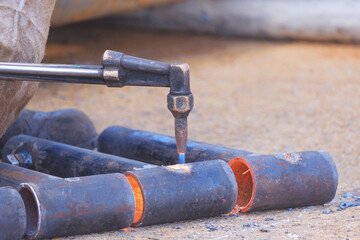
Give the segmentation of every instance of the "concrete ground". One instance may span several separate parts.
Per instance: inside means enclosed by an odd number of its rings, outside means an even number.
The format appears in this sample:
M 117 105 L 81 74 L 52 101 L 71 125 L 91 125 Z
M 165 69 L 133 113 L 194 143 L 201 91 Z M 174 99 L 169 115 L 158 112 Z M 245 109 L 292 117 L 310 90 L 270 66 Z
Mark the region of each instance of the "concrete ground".
M 325 205 L 245 214 L 233 217 L 225 216 L 146 227 L 134 228 L 99 234 L 61 238 L 82 240 L 89 239 L 212 239 L 360 239 L 360 207 L 353 207 L 340 211 L 338 206 L 342 201 L 353 202 L 356 197 L 360 197 L 360 152 L 360 46 L 298 42 L 275 42 L 228 39 L 211 36 L 198 36 L 187 34 L 152 32 L 114 28 L 107 25 L 88 23 L 55 29 L 51 33 L 44 62 L 99 64 L 104 49 L 118 50 L 133 55 L 168 62 L 188 62 L 191 68 L 191 86 L 195 99 L 195 107 L 189 118 L 189 139 L 261 153 L 274 153 L 313 150 L 324 150 L 329 152 L 335 160 L 339 174 L 339 185 L 336 197 L 332 202 Z M 114 89 L 98 86 L 59 84 L 43 84 L 27 108 L 46 111 L 68 108 L 76 108 L 88 113 L 100 132 L 110 125 L 120 125 L 169 135 L 173 135 L 173 119 L 166 106 L 167 89 L 157 88 L 129 87 Z

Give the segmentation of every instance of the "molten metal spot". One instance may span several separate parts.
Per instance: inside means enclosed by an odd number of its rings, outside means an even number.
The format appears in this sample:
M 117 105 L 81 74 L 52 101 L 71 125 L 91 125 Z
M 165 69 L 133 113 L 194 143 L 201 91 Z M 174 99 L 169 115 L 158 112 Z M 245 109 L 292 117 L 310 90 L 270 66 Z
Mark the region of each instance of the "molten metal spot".
M 135 201 L 135 214 L 134 218 L 133 223 L 137 223 L 141 221 L 143 216 L 144 207 L 143 194 L 140 186 L 138 182 L 134 177 L 128 175 L 126 176 L 129 181 L 134 193 Z
M 185 173 L 189 173 L 187 174 L 191 173 L 191 167 L 188 165 L 182 164 L 178 164 L 176 165 L 166 166 L 169 168 L 181 171 Z
M 129 228 L 124 228 L 120 230 L 123 232 L 131 232 L 132 228 L 128 227 Z

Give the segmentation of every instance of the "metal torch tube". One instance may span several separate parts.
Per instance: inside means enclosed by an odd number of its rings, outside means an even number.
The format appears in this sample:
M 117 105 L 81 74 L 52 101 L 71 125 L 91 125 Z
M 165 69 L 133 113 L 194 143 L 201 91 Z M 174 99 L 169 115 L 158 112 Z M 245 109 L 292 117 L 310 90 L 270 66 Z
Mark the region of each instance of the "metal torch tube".
M 175 139 L 172 137 L 155 133 L 143 131 L 117 126 L 113 126 L 104 130 L 99 137 L 98 142 L 98 151 L 123 157 L 145 162 L 158 165 L 169 165 L 178 163 L 178 154 Z M 251 152 L 227 148 L 219 146 L 192 141 L 188 141 L 187 145 L 186 162 L 196 162 L 200 161 L 220 159 L 228 161 L 236 157 L 240 157 L 252 154 Z
M 146 163 L 93 151 L 65 144 L 39 138 L 23 135 L 19 135 L 11 138 L 5 145 L 3 151 L 3 161 L 8 160 L 8 156 L 16 156 L 20 166 L 25 167 L 60 177 L 73 177 L 112 173 L 119 173 L 154 166 Z
M 55 65 L 47 64 L 35 64 L 13 63 L 0 63 L 0 74 L 10 74 L 33 75 L 57 76 L 85 77 L 95 77 L 102 78 L 102 66 L 93 66 L 85 65 L 87 66 L 75 65 L 69 65 L 53 64 Z
M 247 156 L 231 160 L 229 164 L 233 171 L 237 180 L 238 186 L 238 192 L 237 209 L 243 212 L 259 210 L 290 208 L 321 204 L 331 201 L 335 195 L 338 183 L 338 176 L 336 166 L 332 158 L 328 153 L 321 151 L 307 151 L 309 152 L 288 153 L 273 155 L 261 155 Z
M 141 213 L 139 217 L 134 221 L 133 226 L 158 224 L 207 217 L 228 213 L 232 210 L 235 205 L 237 197 L 237 184 L 233 173 L 228 164 L 221 160 L 212 160 L 214 161 L 201 162 L 153 168 L 127 172 L 125 173 L 132 185 L 134 189 L 141 188 L 135 196 L 137 202 L 141 202 L 141 208 L 137 208 L 137 212 Z
M 87 65 L 80 65 L 58 64 L 44 64 L 16 63 L 0 62 L 0 75 L 1 79 L 7 80 L 32 81 L 47 81 L 64 82 L 73 83 L 96 84 L 105 84 L 103 77 L 103 66 Z
M 32 239 L 59 237 L 68 235 L 87 234 L 96 232 L 116 230 L 130 226 L 134 218 L 135 210 L 135 201 L 133 192 L 130 184 L 126 177 L 122 174 L 106 174 L 79 178 L 57 179 L 44 182 L 22 183 L 19 191 L 25 203 L 27 214 L 27 224 L 26 237 Z
M 26 215 L 25 206 L 23 201 L 19 193 L 14 188 L 10 187 L 0 187 L 0 240 L 17 240 L 23 237 L 25 233 L 26 227 Z

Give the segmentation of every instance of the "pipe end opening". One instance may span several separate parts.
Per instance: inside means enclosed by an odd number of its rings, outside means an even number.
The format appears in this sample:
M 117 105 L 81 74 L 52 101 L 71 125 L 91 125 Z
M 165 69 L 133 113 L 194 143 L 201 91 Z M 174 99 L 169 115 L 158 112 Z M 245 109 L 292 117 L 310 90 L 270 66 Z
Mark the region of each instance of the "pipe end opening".
M 26 231 L 26 235 L 31 237 L 36 235 L 38 231 L 40 225 L 39 220 L 40 222 L 39 203 L 37 199 L 31 190 L 29 186 L 25 184 L 20 184 L 22 185 L 22 187 L 19 191 L 20 194 L 23 200 L 25 205 L 27 222 Z
M 138 226 L 141 224 L 144 217 L 144 204 L 143 191 L 140 183 L 136 177 L 136 176 L 131 173 L 127 172 L 125 175 L 130 183 L 131 186 L 134 194 L 135 200 L 135 214 L 133 222 L 131 226 Z
M 255 186 L 253 172 L 250 166 L 244 159 L 240 158 L 235 158 L 228 162 L 235 176 L 238 187 L 238 196 L 235 208 L 232 212 L 234 215 L 240 211 L 245 213 L 252 205 L 254 200 L 255 194 Z

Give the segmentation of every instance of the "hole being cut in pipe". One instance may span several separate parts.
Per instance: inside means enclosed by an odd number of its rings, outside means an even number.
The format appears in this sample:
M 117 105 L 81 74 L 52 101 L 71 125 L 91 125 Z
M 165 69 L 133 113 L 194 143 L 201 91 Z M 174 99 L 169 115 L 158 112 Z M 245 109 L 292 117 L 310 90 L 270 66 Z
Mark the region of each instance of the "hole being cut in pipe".
M 38 230 L 39 224 L 39 209 L 38 202 L 36 198 L 26 184 L 25 187 L 22 183 L 22 187 L 19 192 L 24 202 L 26 211 L 27 220 L 26 235 L 29 236 L 35 236 Z
M 133 174 L 129 173 L 125 173 L 126 176 L 133 190 L 134 195 L 135 199 L 135 214 L 132 226 L 136 226 L 140 225 L 143 219 L 144 213 L 144 205 L 143 192 L 139 182 L 135 176 Z
M 238 196 L 235 209 L 231 212 L 236 214 L 239 210 L 245 212 L 250 208 L 254 200 L 255 194 L 255 186 L 253 173 L 249 164 L 244 160 L 240 158 L 235 158 L 228 162 L 235 176 L 237 182 L 238 188 Z

